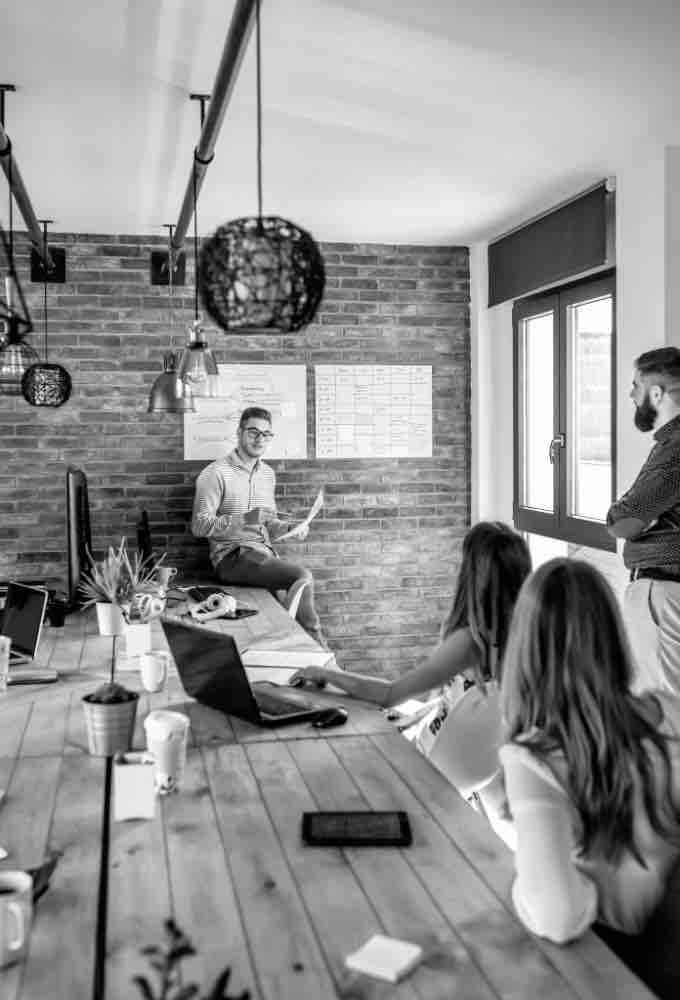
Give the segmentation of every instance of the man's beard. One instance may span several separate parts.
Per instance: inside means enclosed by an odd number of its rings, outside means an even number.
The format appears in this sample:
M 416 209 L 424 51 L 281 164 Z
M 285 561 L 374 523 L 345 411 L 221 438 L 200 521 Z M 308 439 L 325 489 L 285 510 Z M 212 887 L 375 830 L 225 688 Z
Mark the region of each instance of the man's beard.
M 637 429 L 643 432 L 647 432 L 653 430 L 657 415 L 657 411 L 651 403 L 647 393 L 641 404 L 635 406 L 634 422 Z

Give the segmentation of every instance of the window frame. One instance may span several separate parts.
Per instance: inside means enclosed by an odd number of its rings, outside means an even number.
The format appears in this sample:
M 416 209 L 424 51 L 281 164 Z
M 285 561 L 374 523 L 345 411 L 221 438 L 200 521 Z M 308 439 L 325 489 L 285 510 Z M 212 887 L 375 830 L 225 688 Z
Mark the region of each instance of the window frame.
M 608 532 L 604 523 L 568 514 L 568 470 L 571 453 L 569 425 L 567 312 L 569 307 L 602 294 L 612 294 L 612 328 L 610 377 L 611 395 L 610 419 L 611 461 L 610 502 L 615 499 L 616 479 L 616 269 L 609 269 L 593 276 L 551 288 L 539 293 L 516 300 L 513 305 L 513 402 L 514 458 L 513 513 L 515 527 L 520 530 L 594 548 L 615 551 L 616 541 Z M 552 438 L 566 434 L 566 447 L 557 447 L 553 473 L 553 512 L 546 512 L 521 505 L 523 474 L 523 417 L 524 383 L 522 378 L 520 329 L 522 321 L 549 311 L 553 312 L 553 417 Z

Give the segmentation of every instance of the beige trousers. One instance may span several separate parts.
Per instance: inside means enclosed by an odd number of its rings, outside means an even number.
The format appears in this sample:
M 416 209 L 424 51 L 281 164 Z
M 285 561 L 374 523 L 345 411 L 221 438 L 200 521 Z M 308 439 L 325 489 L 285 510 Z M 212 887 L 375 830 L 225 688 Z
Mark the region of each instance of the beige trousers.
M 638 694 L 646 690 L 661 689 L 680 694 L 680 582 L 655 580 L 644 578 L 629 583 L 625 592 L 623 606 L 624 617 L 632 649 L 635 667 L 634 692 Z

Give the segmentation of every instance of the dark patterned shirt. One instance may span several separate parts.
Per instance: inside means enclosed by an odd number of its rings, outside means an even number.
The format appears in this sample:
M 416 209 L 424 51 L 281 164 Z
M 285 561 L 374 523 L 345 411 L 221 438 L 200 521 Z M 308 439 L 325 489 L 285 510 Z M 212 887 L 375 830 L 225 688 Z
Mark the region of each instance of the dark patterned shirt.
M 626 540 L 623 551 L 624 564 L 629 568 L 660 568 L 680 574 L 680 414 L 662 426 L 654 435 L 655 443 L 646 461 L 631 488 L 609 508 L 606 524 L 611 525 L 624 518 L 636 518 L 648 525 L 639 536 Z

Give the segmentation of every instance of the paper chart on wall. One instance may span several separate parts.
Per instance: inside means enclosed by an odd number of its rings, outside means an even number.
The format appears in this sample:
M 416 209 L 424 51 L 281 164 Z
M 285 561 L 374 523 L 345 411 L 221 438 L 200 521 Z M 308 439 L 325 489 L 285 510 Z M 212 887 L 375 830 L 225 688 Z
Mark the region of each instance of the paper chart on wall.
M 430 457 L 432 453 L 432 368 L 428 365 L 316 365 L 315 370 L 316 423 L 316 457 L 320 459 L 399 457 Z
M 261 406 L 271 411 L 275 436 L 267 448 L 265 458 L 278 459 L 286 458 L 303 459 L 307 457 L 306 365 L 219 364 L 214 397 L 195 397 L 196 412 L 184 414 L 184 458 L 210 461 L 224 455 L 236 445 L 236 435 L 240 414 L 247 406 Z

